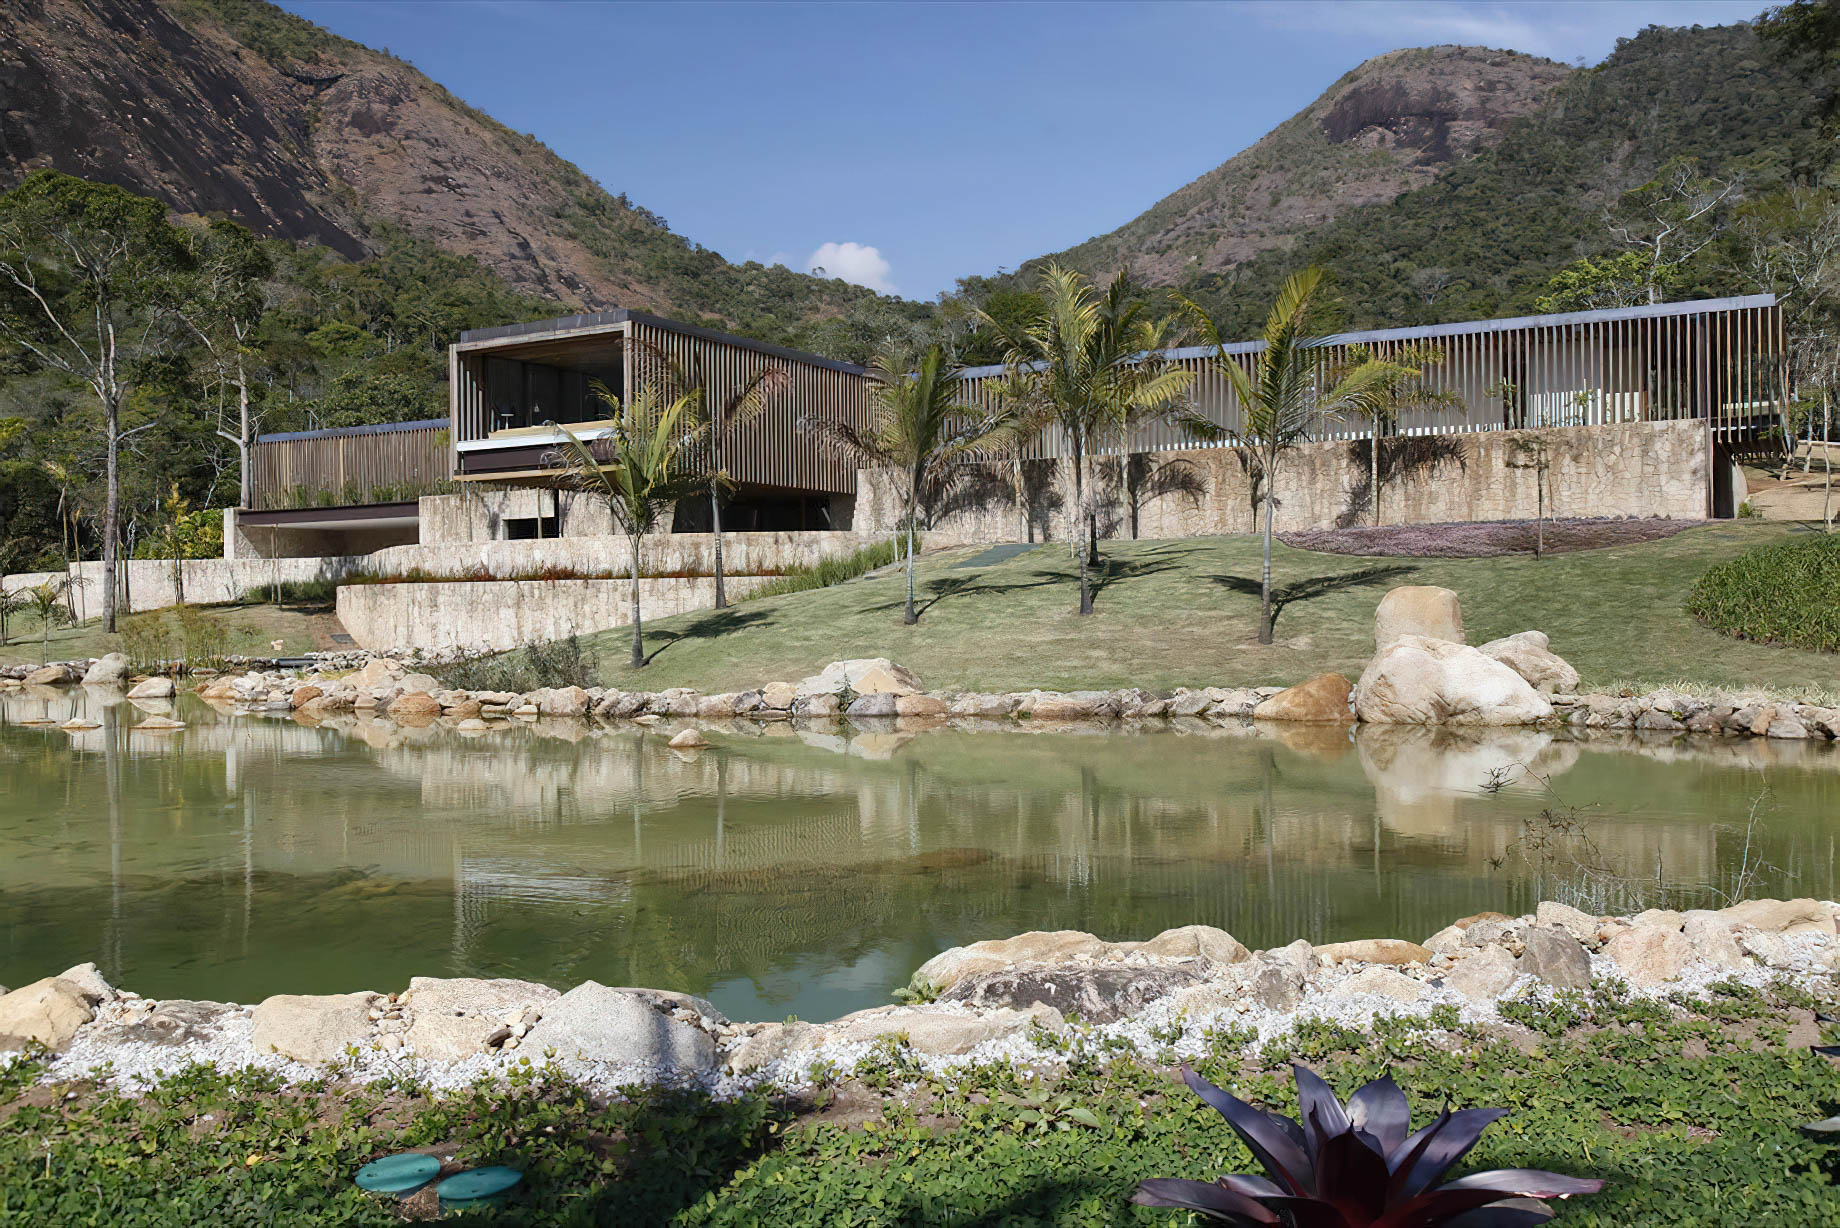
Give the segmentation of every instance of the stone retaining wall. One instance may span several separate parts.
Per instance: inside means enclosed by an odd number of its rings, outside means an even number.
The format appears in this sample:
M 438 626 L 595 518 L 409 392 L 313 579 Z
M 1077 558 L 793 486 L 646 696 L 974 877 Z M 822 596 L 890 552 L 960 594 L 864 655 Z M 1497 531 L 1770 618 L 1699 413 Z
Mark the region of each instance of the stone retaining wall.
M 340 622 L 358 645 L 372 650 L 438 652 L 459 648 L 480 652 L 495 652 L 629 625 L 631 621 L 631 580 L 509 581 L 362 584 L 339 587 L 335 607 Z M 666 578 L 639 580 L 643 617 L 652 619 L 714 607 L 714 580 L 705 578 Z M 735 598 L 769 581 L 770 577 L 731 576 L 725 582 L 728 594 Z
M 1550 459 L 1544 513 L 1561 518 L 1642 517 L 1701 519 L 1708 517 L 1708 450 L 1704 423 L 1686 420 L 1526 431 L 1399 437 L 1385 441 L 1382 460 L 1396 471 L 1382 476 L 1381 509 L 1385 524 L 1533 520 L 1540 506 L 1535 469 L 1512 465 L 1524 460 L 1515 445 L 1544 439 Z M 1221 447 L 1144 454 L 1099 462 L 1100 533 L 1112 537 L 1172 538 L 1257 531 L 1252 483 L 1239 450 Z M 1303 444 L 1287 453 L 1279 468 L 1277 528 L 1284 533 L 1373 523 L 1366 441 Z M 1008 466 L 971 471 L 939 505 L 926 536 L 929 547 L 1023 539 L 1022 520 Z M 1063 539 L 1074 494 L 1057 460 L 1027 465 L 1029 534 L 1042 540 Z M 887 473 L 861 471 L 854 527 L 860 532 L 887 534 L 899 520 L 899 501 Z

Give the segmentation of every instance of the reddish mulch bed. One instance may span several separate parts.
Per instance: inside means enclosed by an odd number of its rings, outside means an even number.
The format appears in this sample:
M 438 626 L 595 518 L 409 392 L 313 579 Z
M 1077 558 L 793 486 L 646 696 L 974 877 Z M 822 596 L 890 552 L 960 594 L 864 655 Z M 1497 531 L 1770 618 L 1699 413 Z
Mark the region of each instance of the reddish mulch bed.
M 1534 553 L 1537 525 L 1532 521 L 1382 526 L 1281 534 L 1284 544 L 1300 549 L 1348 555 L 1465 558 Z M 1563 553 L 1664 539 L 1705 521 L 1647 518 L 1641 519 L 1580 519 L 1547 521 L 1544 530 L 1544 548 L 1547 553 Z

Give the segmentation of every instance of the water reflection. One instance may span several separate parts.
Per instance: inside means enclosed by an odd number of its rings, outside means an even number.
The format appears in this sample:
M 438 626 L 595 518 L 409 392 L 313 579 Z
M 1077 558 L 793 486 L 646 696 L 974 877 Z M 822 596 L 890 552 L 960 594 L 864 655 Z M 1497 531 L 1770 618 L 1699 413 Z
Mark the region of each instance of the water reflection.
M 1839 758 L 1826 746 L 1755 739 L 1695 741 L 1537 732 L 1219 727 L 1192 721 L 1163 732 L 977 732 L 736 725 L 715 728 L 716 748 L 687 756 L 664 746 L 673 729 L 545 721 L 479 737 L 348 714 L 320 721 L 245 715 L 182 698 L 180 731 L 135 729 L 148 712 L 115 692 L 78 688 L 0 692 L 0 983 L 16 984 L 86 958 L 142 993 L 254 999 L 272 992 L 401 987 L 414 974 L 520 975 L 564 985 L 585 979 L 699 990 L 739 1017 L 822 1016 L 887 999 L 887 989 L 942 946 L 1034 928 L 1082 928 L 1118 939 L 1195 921 L 1223 926 L 1253 945 L 1393 934 L 1418 938 L 1466 911 L 1522 911 L 1544 896 L 1614 892 L 1617 904 L 1706 901 L 1733 885 L 1746 815 L 1765 788 L 1762 891 L 1831 896 Z M 1572 820 L 1575 834 L 1554 837 L 1554 816 Z

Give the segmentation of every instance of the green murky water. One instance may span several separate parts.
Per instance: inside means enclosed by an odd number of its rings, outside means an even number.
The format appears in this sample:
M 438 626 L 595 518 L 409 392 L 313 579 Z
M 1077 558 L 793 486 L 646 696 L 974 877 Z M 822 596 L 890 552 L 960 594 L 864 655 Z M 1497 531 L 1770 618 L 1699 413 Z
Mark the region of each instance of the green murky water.
M 689 758 L 666 749 L 661 732 L 562 723 L 477 737 L 349 719 L 313 728 L 282 717 L 232 716 L 187 698 L 182 733 L 132 731 L 140 710 L 77 691 L 0 694 L 0 983 L 13 985 L 95 958 L 112 981 L 151 995 L 254 1001 L 272 993 L 402 988 L 411 975 L 521 976 L 564 987 L 586 979 L 702 992 L 735 1018 L 826 1017 L 884 1001 L 920 962 L 945 946 L 1032 929 L 1076 928 L 1124 939 L 1195 921 L 1221 926 L 1251 945 L 1388 935 L 1420 938 L 1468 912 L 1528 910 L 1540 898 L 1566 898 L 1606 909 L 1715 901 L 1721 892 L 1834 896 L 1840 759 L 1829 747 L 1747 740 L 1674 743 L 1624 735 L 1578 740 L 1522 731 L 1469 739 L 1424 731 L 1216 730 L 1098 733 L 716 732 L 719 748 Z M 26 723 L 76 715 L 103 722 L 85 733 Z

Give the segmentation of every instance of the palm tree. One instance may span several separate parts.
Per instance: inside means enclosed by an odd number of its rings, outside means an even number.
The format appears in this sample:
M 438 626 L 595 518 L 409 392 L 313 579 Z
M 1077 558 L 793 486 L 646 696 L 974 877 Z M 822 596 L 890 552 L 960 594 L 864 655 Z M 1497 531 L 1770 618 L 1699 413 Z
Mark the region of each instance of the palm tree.
M 1399 384 L 1416 373 L 1411 368 L 1371 358 L 1347 371 L 1325 389 L 1320 357 L 1310 331 L 1319 313 L 1325 271 L 1314 266 L 1292 275 L 1283 285 L 1265 323 L 1262 346 L 1247 369 L 1226 352 L 1218 325 L 1190 300 L 1182 300 L 1203 335 L 1241 410 L 1241 425 L 1228 432 L 1246 455 L 1261 505 L 1263 539 L 1259 644 L 1272 643 L 1271 566 L 1276 474 L 1283 453 L 1308 438 L 1321 419 L 1337 415 L 1372 416 L 1376 405 L 1392 398 Z
M 631 667 L 637 669 L 645 667 L 640 591 L 642 539 L 680 498 L 701 489 L 701 483 L 688 468 L 684 458 L 701 445 L 706 425 L 695 421 L 696 397 L 688 392 L 665 402 L 655 386 L 647 385 L 639 395 L 623 403 L 603 384 L 595 383 L 594 393 L 612 408 L 613 429 L 601 442 L 604 456 L 557 422 L 546 423 L 567 440 L 555 454 L 572 485 L 605 505 L 614 521 L 627 533 L 631 554 Z
M 1097 512 L 1091 466 L 1094 453 L 1122 441 L 1129 428 L 1150 418 L 1178 422 L 1202 439 L 1218 435 L 1218 427 L 1192 410 L 1186 396 L 1193 374 L 1169 363 L 1163 355 L 1171 343 L 1168 322 L 1151 319 L 1133 295 L 1126 273 L 1120 272 L 1103 293 L 1076 272 L 1053 263 L 1041 276 L 1040 291 L 1046 307 L 1040 316 L 1008 324 L 982 313 L 981 318 L 1002 337 L 1006 351 L 1005 399 L 1022 418 L 1048 422 L 1060 430 L 1074 484 L 1074 526 L 1069 535 L 1078 545 L 1081 615 L 1094 609 L 1089 568 L 1097 562 Z
M 1402 414 L 1408 410 L 1462 404 L 1461 397 L 1452 391 L 1427 389 L 1422 381 L 1427 369 L 1443 363 L 1445 355 L 1441 348 L 1423 343 L 1410 343 L 1391 351 L 1386 361 L 1409 370 L 1409 377 L 1402 378 L 1385 396 L 1350 407 L 1350 413 L 1367 420 L 1370 427 L 1370 496 L 1373 507 L 1373 522 L 1376 527 L 1382 524 L 1380 447 L 1382 438 L 1395 429 Z M 1368 346 L 1361 344 L 1350 347 L 1345 361 L 1334 373 L 1338 379 L 1376 357 Z
M 963 368 L 951 359 L 941 345 L 933 344 L 911 365 L 897 350 L 884 350 L 871 364 L 871 399 L 868 422 L 862 427 L 835 420 L 810 420 L 800 424 L 824 445 L 868 467 L 891 469 L 901 476 L 900 494 L 905 542 L 906 591 L 903 622 L 908 626 L 917 623 L 914 574 L 915 528 L 926 495 L 944 481 L 952 465 L 973 451 L 1006 444 L 1012 430 L 1006 420 L 983 414 L 960 399 L 965 388 L 958 374 Z
M 725 467 L 724 453 L 730 438 L 758 417 L 792 381 L 787 368 L 776 365 L 763 368 L 720 399 L 712 393 L 702 352 L 694 350 L 687 366 L 648 341 L 635 342 L 646 355 L 663 390 L 661 395 L 671 398 L 687 394 L 695 397 L 695 416 L 705 427 L 710 451 L 706 477 L 714 542 L 715 609 L 726 607 L 721 510 L 721 491 L 734 485 Z
M 9 643 L 8 622 L 12 614 L 23 612 L 28 607 L 28 601 L 22 589 L 9 592 L 0 587 L 0 647 L 4 647 Z
M 23 597 L 25 606 L 38 614 L 41 621 L 41 665 L 48 663 L 48 643 L 49 631 L 54 624 L 71 621 L 61 603 L 76 582 L 67 577 L 53 577 L 38 584 L 17 591 L 15 596 Z

